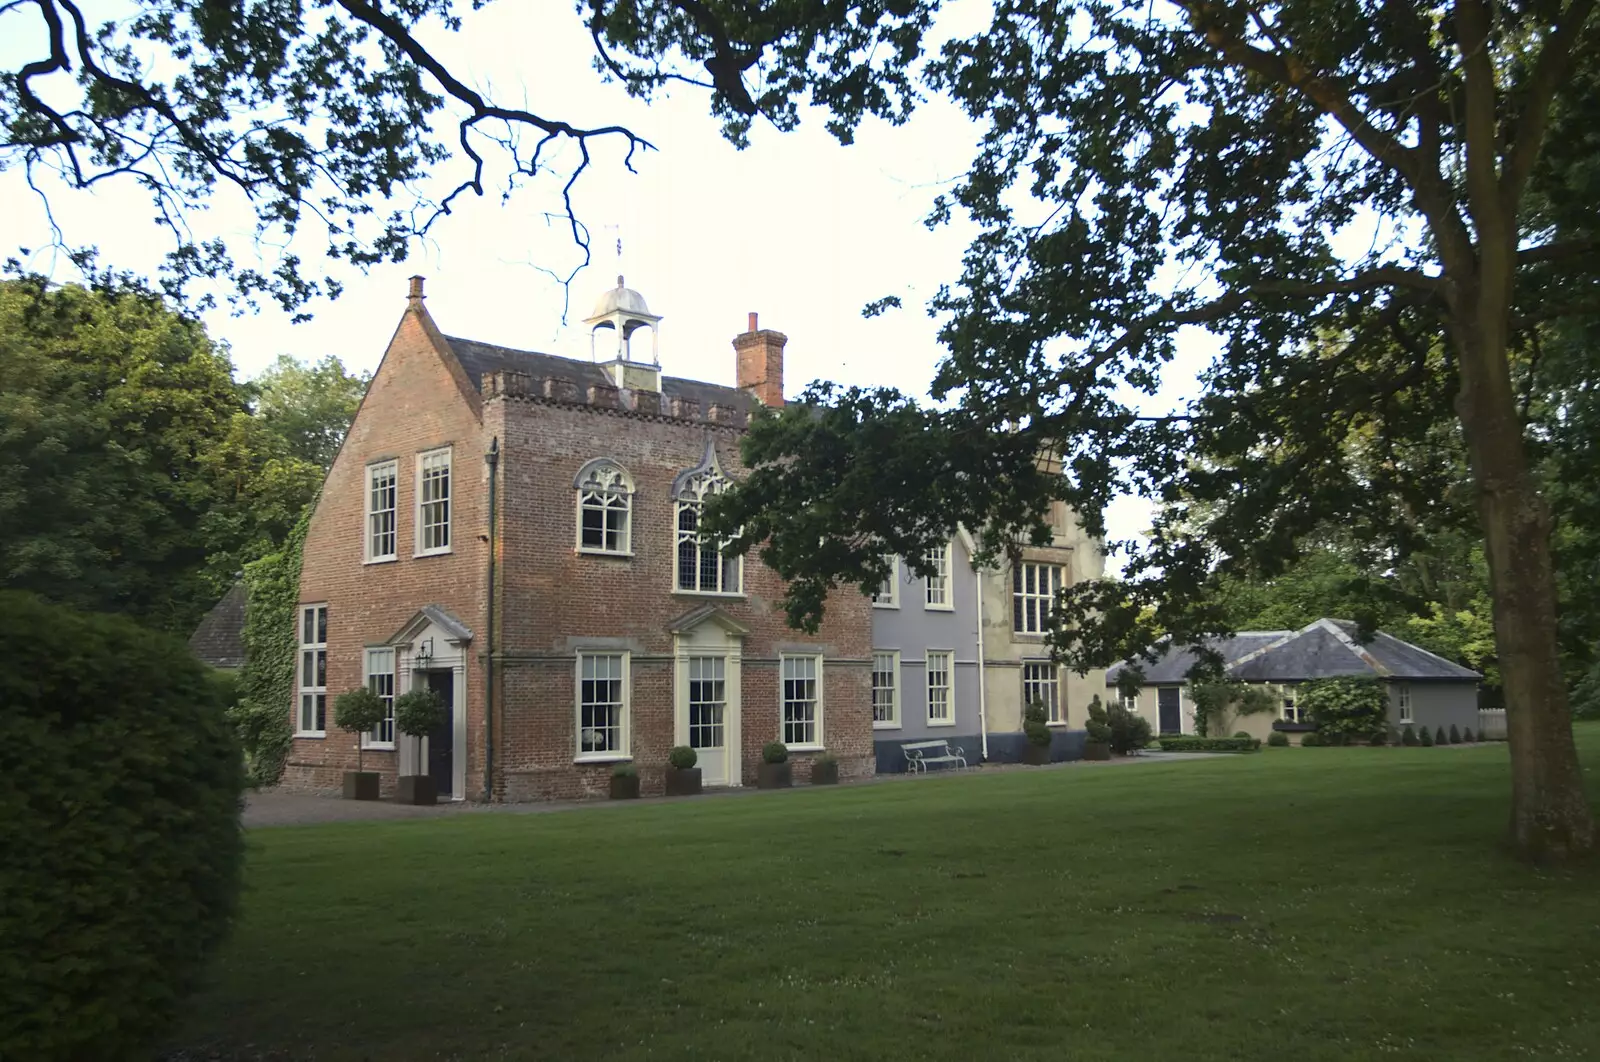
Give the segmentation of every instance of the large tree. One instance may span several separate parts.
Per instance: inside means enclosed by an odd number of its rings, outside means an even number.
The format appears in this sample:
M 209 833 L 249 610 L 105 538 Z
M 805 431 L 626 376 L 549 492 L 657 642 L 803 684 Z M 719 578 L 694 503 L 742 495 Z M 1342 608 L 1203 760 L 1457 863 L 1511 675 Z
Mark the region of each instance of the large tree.
M 1534 478 L 1516 372 L 1541 328 L 1595 310 L 1596 242 L 1592 224 L 1563 211 L 1553 142 L 1581 143 L 1600 111 L 1592 74 L 1600 33 L 1593 0 L 1419 5 L 1383 0 L 1133 3 L 999 0 L 983 33 L 948 44 L 921 72 L 987 127 L 976 161 L 955 190 L 935 205 L 934 221 L 961 207 L 983 228 L 966 256 L 962 278 L 935 301 L 949 349 L 933 391 L 949 404 L 929 411 L 895 394 L 813 391 L 809 405 L 756 428 L 749 456 L 763 466 L 720 515 L 795 583 L 792 611 L 811 619 L 831 584 L 873 585 L 885 550 L 914 556 L 961 518 L 1002 544 L 1035 535 L 1051 499 L 1070 501 L 1096 531 L 1103 506 L 1129 481 L 1173 504 L 1186 496 L 1219 508 L 1199 535 L 1161 524 L 1122 582 L 1074 587 L 1061 646 L 1076 663 L 1100 662 L 1161 628 L 1192 637 L 1221 622 L 1183 600 L 1232 561 L 1269 569 L 1330 515 L 1376 550 L 1415 547 L 1403 516 L 1438 500 L 1435 475 L 1409 476 L 1407 462 L 1341 460 L 1351 432 L 1370 430 L 1374 447 L 1420 447 L 1441 427 L 1458 432 L 1468 460 L 1492 595 L 1497 652 L 1510 713 L 1513 842 L 1529 858 L 1558 860 L 1592 851 L 1595 832 L 1574 746 L 1558 648 L 1550 509 Z M 674 5 L 593 4 L 602 34 L 641 60 L 625 73 L 645 88 L 688 63 L 742 62 L 752 91 L 716 91 L 717 107 L 748 115 L 808 89 L 848 127 L 879 101 L 834 101 L 830 89 L 903 67 L 933 4 L 772 6 L 761 14 L 707 0 L 686 15 Z M 1183 327 L 1203 326 L 1224 344 L 1201 398 L 1182 418 L 1144 419 L 1119 395 L 1119 385 L 1150 392 Z M 817 26 L 870 16 L 903 50 L 828 57 L 810 48 Z M 877 476 L 911 435 L 922 440 L 918 476 Z M 1057 476 L 1040 452 L 1060 454 L 1066 474 Z M 1195 451 L 1229 455 L 1225 463 L 1190 460 Z

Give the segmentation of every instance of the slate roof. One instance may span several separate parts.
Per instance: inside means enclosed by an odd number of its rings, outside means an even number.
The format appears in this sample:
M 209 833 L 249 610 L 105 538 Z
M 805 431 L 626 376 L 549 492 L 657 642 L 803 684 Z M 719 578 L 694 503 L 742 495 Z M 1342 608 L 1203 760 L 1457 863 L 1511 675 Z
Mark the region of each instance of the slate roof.
M 201 660 L 213 667 L 230 669 L 242 667 L 245 659 L 242 633 L 245 620 L 246 592 L 243 582 L 238 582 L 218 601 L 202 620 L 189 639 L 189 646 Z
M 534 378 L 552 378 L 569 380 L 578 385 L 580 395 L 591 385 L 612 385 L 613 381 L 598 364 L 560 356 L 521 350 L 454 337 L 446 336 L 446 340 L 475 387 L 482 391 L 482 376 L 488 373 L 505 371 L 522 373 Z M 739 388 L 667 376 L 662 376 L 662 395 L 667 398 L 682 398 L 699 403 L 702 411 L 715 404 L 751 412 L 758 404 L 757 400 Z
M 1478 681 L 1480 674 L 1380 630 L 1369 643 L 1360 643 L 1358 625 L 1346 620 L 1321 619 L 1296 632 L 1244 632 L 1218 643 L 1229 677 L 1255 682 L 1295 682 L 1337 676 L 1369 676 L 1410 681 Z M 1145 684 L 1182 682 L 1195 657 L 1187 649 L 1176 649 L 1145 668 Z M 1107 686 L 1115 685 L 1115 676 L 1125 664 L 1117 664 L 1107 672 Z

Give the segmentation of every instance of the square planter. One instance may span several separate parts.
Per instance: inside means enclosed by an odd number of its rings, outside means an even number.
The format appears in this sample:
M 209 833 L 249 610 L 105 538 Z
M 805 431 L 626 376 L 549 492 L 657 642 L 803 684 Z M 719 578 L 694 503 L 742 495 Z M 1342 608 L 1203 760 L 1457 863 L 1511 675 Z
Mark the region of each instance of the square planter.
M 638 799 L 640 795 L 640 779 L 637 774 L 629 776 L 621 776 L 613 775 L 610 779 L 609 797 L 613 800 Z
M 668 765 L 665 774 L 666 780 L 665 791 L 667 796 L 688 796 L 697 795 L 702 792 L 702 770 L 698 767 L 680 769 Z
M 1087 741 L 1084 746 L 1083 759 L 1088 760 L 1105 761 L 1110 759 L 1111 755 L 1110 745 L 1104 742 Z
M 758 788 L 765 789 L 787 788 L 792 786 L 792 764 L 786 761 L 781 763 L 770 763 L 762 762 L 758 764 L 757 779 Z
M 353 771 L 345 771 L 343 777 L 343 799 L 375 801 L 380 800 L 380 777 L 377 772 Z
M 812 785 L 836 785 L 839 781 L 839 762 L 835 761 L 818 761 L 813 763 L 811 773 L 810 781 Z
M 433 778 L 429 775 L 400 776 L 397 783 L 396 801 L 403 804 L 430 806 L 437 803 L 437 789 Z
M 1022 762 L 1031 765 L 1044 765 L 1050 762 L 1051 752 L 1050 745 L 1036 745 L 1030 742 L 1024 745 L 1023 751 Z

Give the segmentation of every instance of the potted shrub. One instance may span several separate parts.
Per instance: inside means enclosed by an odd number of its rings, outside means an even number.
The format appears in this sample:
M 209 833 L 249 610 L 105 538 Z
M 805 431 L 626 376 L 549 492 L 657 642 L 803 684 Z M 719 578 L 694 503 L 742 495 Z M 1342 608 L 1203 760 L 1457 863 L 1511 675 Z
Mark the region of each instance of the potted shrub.
M 1085 726 L 1088 736 L 1084 746 L 1084 759 L 1101 761 L 1110 759 L 1111 749 L 1112 731 L 1107 712 L 1098 695 L 1094 695 L 1088 705 L 1087 709 L 1088 719 Z
M 1026 741 L 1023 753 L 1023 763 L 1035 765 L 1042 765 L 1050 762 L 1050 747 L 1052 735 L 1046 722 L 1046 713 L 1042 704 L 1035 702 L 1025 707 L 1023 729 Z
M 629 762 L 616 765 L 611 775 L 609 796 L 611 800 L 636 799 L 640 798 L 640 780 L 635 766 Z
M 773 741 L 766 744 L 762 751 L 762 761 L 758 766 L 757 783 L 759 788 L 765 789 L 786 788 L 792 786 L 792 766 L 788 761 L 788 748 L 783 742 Z
M 430 805 L 437 803 L 437 788 L 432 776 L 427 773 L 421 752 L 421 741 L 446 722 L 446 710 L 442 698 L 430 688 L 417 688 L 402 694 L 395 702 L 396 730 L 414 740 L 415 744 L 414 768 L 421 773 L 400 776 L 397 785 L 397 801 L 407 804 Z
M 831 752 L 823 752 L 813 760 L 810 781 L 812 785 L 837 785 L 839 780 L 839 765 L 836 757 Z
M 335 700 L 335 725 L 355 736 L 358 755 L 358 768 L 355 772 L 345 771 L 343 778 L 343 795 L 345 799 L 362 800 L 378 800 L 380 796 L 379 775 L 375 772 L 365 772 L 363 768 L 361 735 L 374 729 L 384 720 L 386 712 L 383 700 L 367 687 L 363 686 L 341 693 Z
M 702 788 L 702 770 L 696 766 L 698 758 L 696 752 L 692 747 L 681 745 L 672 748 L 669 752 L 668 766 L 665 773 L 666 778 L 665 791 L 667 796 L 688 796 L 701 794 Z

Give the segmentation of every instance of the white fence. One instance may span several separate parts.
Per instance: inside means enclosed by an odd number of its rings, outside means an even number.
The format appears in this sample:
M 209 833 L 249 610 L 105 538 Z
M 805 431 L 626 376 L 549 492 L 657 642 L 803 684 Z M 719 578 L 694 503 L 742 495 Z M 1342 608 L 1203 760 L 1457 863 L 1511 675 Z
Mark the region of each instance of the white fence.
M 1480 709 L 1478 713 L 1479 721 L 1479 736 L 1484 739 L 1491 740 L 1506 740 L 1507 736 L 1506 719 L 1506 711 L 1502 709 L 1493 710 L 1487 709 Z

